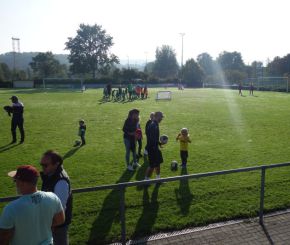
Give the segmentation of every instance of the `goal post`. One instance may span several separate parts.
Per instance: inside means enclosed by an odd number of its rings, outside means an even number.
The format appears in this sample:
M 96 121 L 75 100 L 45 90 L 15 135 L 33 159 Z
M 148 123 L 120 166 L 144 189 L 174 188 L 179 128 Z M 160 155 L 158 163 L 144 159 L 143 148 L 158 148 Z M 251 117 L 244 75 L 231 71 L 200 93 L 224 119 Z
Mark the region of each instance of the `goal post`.
M 42 85 L 38 84 L 38 86 L 42 87 L 44 89 L 64 89 L 75 90 L 79 90 L 83 91 L 84 90 L 84 86 L 83 79 L 75 78 L 71 79 L 53 78 L 43 78 L 42 81 Z
M 274 91 L 285 92 L 289 92 L 289 78 L 287 77 L 272 77 L 268 76 L 270 77 L 266 77 L 250 78 L 248 80 L 248 85 L 253 84 L 256 89 L 256 90 L 265 91 Z
M 158 91 L 156 95 L 156 100 L 171 100 L 172 98 L 172 92 L 170 91 Z

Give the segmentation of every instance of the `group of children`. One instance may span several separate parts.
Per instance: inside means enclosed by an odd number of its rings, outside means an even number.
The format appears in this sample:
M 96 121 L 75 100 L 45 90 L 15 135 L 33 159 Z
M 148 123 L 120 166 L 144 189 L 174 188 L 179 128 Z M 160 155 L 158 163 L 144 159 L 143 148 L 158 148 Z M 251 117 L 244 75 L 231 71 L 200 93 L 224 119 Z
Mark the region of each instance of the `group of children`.
M 129 85 L 125 88 L 123 88 L 120 86 L 114 90 L 110 84 L 109 84 L 105 86 L 103 90 L 103 99 L 108 100 L 113 99 L 111 100 L 118 101 L 125 101 L 126 99 L 132 101 L 130 100 L 139 99 L 147 99 L 148 95 L 148 90 L 146 85 L 143 87 L 139 85 L 138 85 L 134 87 L 133 86 L 132 84 L 127 84 Z

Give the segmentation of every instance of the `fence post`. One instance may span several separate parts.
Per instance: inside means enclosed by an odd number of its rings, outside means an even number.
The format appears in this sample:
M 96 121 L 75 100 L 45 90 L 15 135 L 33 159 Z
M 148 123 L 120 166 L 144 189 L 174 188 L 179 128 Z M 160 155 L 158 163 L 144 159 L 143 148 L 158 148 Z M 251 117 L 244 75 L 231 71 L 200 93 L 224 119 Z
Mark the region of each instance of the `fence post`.
M 125 211 L 125 188 L 123 185 L 120 189 L 120 215 L 121 229 L 121 233 L 122 245 L 125 245 L 126 243 L 126 228 Z
M 260 225 L 263 225 L 263 218 L 264 202 L 264 197 L 265 181 L 265 175 L 266 167 L 264 166 L 262 166 L 261 171 L 261 179 L 260 196 L 260 204 L 259 217 L 259 221 Z

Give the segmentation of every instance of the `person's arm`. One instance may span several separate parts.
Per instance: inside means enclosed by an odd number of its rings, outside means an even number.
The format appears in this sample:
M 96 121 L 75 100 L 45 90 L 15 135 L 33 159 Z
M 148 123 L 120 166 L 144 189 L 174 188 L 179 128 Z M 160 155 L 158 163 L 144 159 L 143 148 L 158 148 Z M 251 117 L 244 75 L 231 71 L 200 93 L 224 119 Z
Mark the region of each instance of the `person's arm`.
M 176 138 L 176 141 L 178 141 L 181 134 L 179 133 Z
M 66 204 L 69 197 L 69 185 L 67 181 L 65 180 L 59 180 L 55 186 L 54 191 L 54 192 L 60 200 L 63 208 L 65 211 L 66 207 Z
M 53 218 L 52 225 L 52 227 L 58 226 L 63 224 L 65 221 L 65 214 L 63 210 L 62 211 L 55 214 Z
M 123 132 L 131 136 L 135 136 L 136 127 L 135 129 L 134 129 L 130 127 L 129 120 L 126 120 L 123 127 Z

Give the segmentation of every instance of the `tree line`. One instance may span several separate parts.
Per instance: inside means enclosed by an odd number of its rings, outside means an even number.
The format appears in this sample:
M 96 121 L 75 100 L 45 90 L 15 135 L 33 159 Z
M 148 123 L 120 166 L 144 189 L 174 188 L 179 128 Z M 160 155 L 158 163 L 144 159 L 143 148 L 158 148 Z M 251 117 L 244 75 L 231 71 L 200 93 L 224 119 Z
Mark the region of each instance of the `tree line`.
M 164 45 L 156 48 L 155 56 L 155 60 L 146 64 L 143 71 L 128 67 L 124 68 L 120 67 L 120 62 L 118 57 L 109 51 L 114 44 L 113 37 L 106 32 L 100 25 L 89 25 L 81 24 L 75 37 L 69 37 L 65 45 L 65 49 L 69 51 L 68 60 L 67 64 L 61 63 L 52 52 L 38 53 L 33 57 L 26 70 L 20 69 L 12 69 L 4 62 L 0 63 L 0 81 L 23 80 L 29 79 L 58 78 L 71 78 L 76 77 L 94 81 L 104 80 L 118 83 L 139 79 L 145 82 L 155 83 L 160 82 L 181 82 L 194 87 L 199 87 L 203 82 L 214 84 L 218 84 L 225 81 L 229 84 L 233 84 L 241 82 L 249 78 L 255 78 L 265 76 L 288 76 L 290 73 L 290 53 L 283 57 L 276 57 L 271 61 L 264 64 L 260 61 L 255 61 L 248 65 L 245 64 L 240 53 L 236 51 L 232 52 L 222 51 L 215 60 L 207 53 L 201 53 L 195 58 L 188 59 L 182 67 L 178 64 L 175 51 L 170 45 Z

